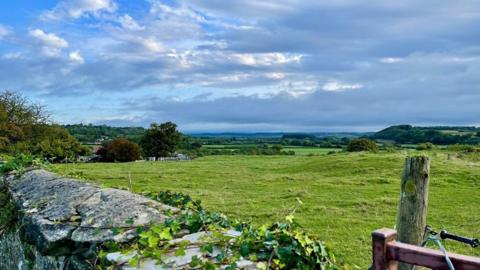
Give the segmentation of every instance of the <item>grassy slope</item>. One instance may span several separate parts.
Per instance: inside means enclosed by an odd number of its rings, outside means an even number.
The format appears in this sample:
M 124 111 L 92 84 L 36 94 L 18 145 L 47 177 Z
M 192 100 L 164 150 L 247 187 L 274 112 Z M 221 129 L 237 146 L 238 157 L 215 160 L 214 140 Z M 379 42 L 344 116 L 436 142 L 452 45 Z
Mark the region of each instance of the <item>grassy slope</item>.
M 207 209 L 223 212 L 230 216 L 258 222 L 269 222 L 283 217 L 288 209 L 296 205 L 296 197 L 300 198 L 305 204 L 296 212 L 296 218 L 305 229 L 326 240 L 334 249 L 339 261 L 366 268 L 370 262 L 370 234 L 375 228 L 394 227 L 399 193 L 399 181 L 404 155 L 399 153 L 365 154 L 361 153 L 349 154 L 339 154 L 309 157 L 303 156 L 222 156 L 208 157 L 189 162 L 148 162 L 120 164 L 80 164 L 56 165 L 55 169 L 64 174 L 76 175 L 110 187 L 128 187 L 127 175 L 131 171 L 134 192 L 168 189 L 187 193 L 198 199 L 202 200 Z M 445 154 L 432 153 L 433 157 L 428 223 L 435 228 L 446 228 L 452 232 L 468 236 L 480 236 L 480 163 L 457 160 L 448 160 Z M 448 242 L 447 246 L 448 250 L 479 256 L 480 251 Z

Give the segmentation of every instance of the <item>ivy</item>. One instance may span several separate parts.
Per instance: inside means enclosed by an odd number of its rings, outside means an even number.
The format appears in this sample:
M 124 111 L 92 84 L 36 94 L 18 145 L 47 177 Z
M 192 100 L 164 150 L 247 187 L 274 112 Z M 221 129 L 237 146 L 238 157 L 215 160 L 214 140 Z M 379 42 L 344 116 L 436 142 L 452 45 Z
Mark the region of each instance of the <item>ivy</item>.
M 142 259 L 147 258 L 157 260 L 160 264 L 164 264 L 168 253 L 177 256 L 183 256 L 191 243 L 187 241 L 170 241 L 188 233 L 205 232 L 205 236 L 200 239 L 199 246 L 202 256 L 193 256 L 188 267 L 198 269 L 218 269 L 222 267 L 229 270 L 238 268 L 237 262 L 243 258 L 255 262 L 260 269 L 320 269 L 331 270 L 338 269 L 335 263 L 335 257 L 329 248 L 322 242 L 304 232 L 296 222 L 294 216 L 295 209 L 282 221 L 258 227 L 229 218 L 222 214 L 205 211 L 202 207 L 200 201 L 195 201 L 188 195 L 166 191 L 158 193 L 143 194 L 152 199 L 181 209 L 180 213 L 173 214 L 169 211 L 164 213 L 171 216 L 163 223 L 137 229 L 139 236 L 134 242 L 126 244 L 107 243 L 102 246 L 99 252 L 99 269 L 111 267 L 111 263 L 105 259 L 108 252 L 120 251 L 124 254 L 133 254 L 128 262 L 131 266 L 140 264 Z M 226 233 L 230 229 L 235 229 L 239 235 L 235 237 Z

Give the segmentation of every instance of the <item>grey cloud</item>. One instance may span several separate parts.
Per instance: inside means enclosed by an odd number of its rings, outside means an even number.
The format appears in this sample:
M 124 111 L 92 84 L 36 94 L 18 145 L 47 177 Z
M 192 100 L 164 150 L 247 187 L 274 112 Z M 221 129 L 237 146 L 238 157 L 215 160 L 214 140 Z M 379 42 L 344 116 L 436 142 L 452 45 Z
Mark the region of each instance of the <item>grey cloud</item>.
M 69 47 L 59 51 L 56 58 L 37 55 L 37 50 L 26 39 L 21 49 L 22 57 L 0 57 L 0 88 L 26 89 L 36 95 L 63 97 L 70 102 L 74 95 L 104 92 L 114 97 L 130 93 L 129 101 L 115 114 L 124 115 L 131 109 L 139 114 L 130 118 L 110 118 L 103 121 L 119 124 L 144 124 L 157 119 L 175 120 L 192 128 L 199 128 L 199 122 L 208 127 L 227 128 L 277 128 L 370 127 L 398 123 L 453 124 L 477 124 L 480 78 L 480 36 L 477 29 L 480 22 L 480 4 L 475 1 L 371 1 L 363 4 L 353 0 L 335 1 L 294 0 L 276 1 L 239 0 L 225 1 L 214 0 L 204 1 L 181 0 L 170 6 L 151 0 L 150 12 L 129 17 L 124 14 L 116 14 L 114 8 L 97 12 L 110 12 L 109 16 L 101 16 L 94 28 L 77 22 L 75 31 L 63 31 L 61 37 L 68 41 Z M 331 83 L 363 86 L 341 92 L 325 92 L 322 86 Z M 200 94 L 191 99 L 185 99 L 179 90 L 197 89 Z M 133 99 L 144 89 L 150 89 L 152 94 L 144 100 Z M 84 60 L 73 63 L 67 56 L 77 50 Z M 275 54 L 301 59 L 297 61 L 271 60 Z M 167 95 L 180 97 L 176 99 L 158 98 Z M 118 98 L 118 103 L 125 101 L 123 96 Z M 116 1 L 120 9 L 123 3 Z

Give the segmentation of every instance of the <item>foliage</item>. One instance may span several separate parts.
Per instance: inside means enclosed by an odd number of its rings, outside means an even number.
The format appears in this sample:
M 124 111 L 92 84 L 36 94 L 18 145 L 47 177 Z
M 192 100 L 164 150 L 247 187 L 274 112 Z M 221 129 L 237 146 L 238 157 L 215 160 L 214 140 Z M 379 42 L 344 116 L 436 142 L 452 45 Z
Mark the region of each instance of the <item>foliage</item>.
M 146 194 L 151 198 L 182 209 L 181 213 L 170 217 L 162 224 L 154 225 L 141 231 L 138 242 L 124 246 L 109 244 L 103 247 L 110 252 L 115 251 L 132 252 L 136 254 L 128 263 L 135 265 L 139 264 L 142 258 L 153 258 L 161 263 L 164 259 L 167 252 L 175 248 L 175 255 L 179 256 L 185 254 L 185 249 L 189 245 L 188 241 L 173 244 L 169 241 L 179 236 L 182 231 L 187 230 L 191 233 L 202 231 L 208 231 L 207 235 L 201 239 L 200 246 L 203 255 L 194 257 L 189 267 L 204 269 L 219 269 L 221 265 L 227 265 L 227 269 L 236 269 L 236 262 L 242 258 L 258 262 L 257 267 L 263 269 L 338 269 L 334 264 L 335 260 L 331 251 L 321 242 L 303 232 L 294 220 L 293 214 L 286 216 L 285 221 L 259 227 L 229 219 L 223 214 L 206 212 L 197 201 L 193 201 L 189 195 L 167 191 L 156 194 L 152 193 Z M 239 237 L 235 237 L 225 234 L 226 230 L 232 228 L 241 233 Z M 105 264 L 105 250 L 101 254 L 102 263 Z M 212 258 L 214 249 L 219 250 L 218 255 Z
M 185 153 L 189 156 L 197 157 L 213 155 L 295 155 L 295 152 L 291 150 L 287 151 L 283 151 L 282 145 L 277 144 L 270 146 L 266 145 L 254 146 L 241 146 L 221 148 L 212 148 L 204 147 L 196 149 L 186 150 L 182 150 L 181 152 Z
M 146 156 L 161 157 L 166 157 L 172 155 L 176 151 L 179 144 L 182 138 L 180 133 L 177 129 L 177 125 L 172 122 L 167 122 L 162 124 L 152 123 L 149 129 L 145 133 L 140 140 L 140 144 Z
M 48 163 L 44 161 L 34 157 L 32 155 L 20 154 L 9 160 L 5 163 L 1 165 L 0 166 L 0 174 L 4 174 L 8 172 L 15 171 L 19 173 L 22 173 L 26 168 L 33 167 L 44 167 L 49 164 Z
M 16 206 L 15 205 L 8 190 L 6 185 L 0 180 L 0 236 L 5 231 L 12 227 L 12 226 L 16 220 L 17 216 Z
M 113 127 L 105 125 L 79 124 L 75 124 L 71 125 L 64 125 L 63 127 L 78 140 L 83 143 L 89 144 L 106 141 L 118 138 L 125 138 L 131 141 L 138 143 L 145 130 L 143 127 Z
M 478 145 L 473 145 L 457 144 L 453 144 L 455 145 L 450 145 L 446 147 L 446 150 L 450 151 L 461 152 L 480 152 L 480 146 Z
M 62 160 L 68 158 L 73 158 L 79 155 L 87 155 L 91 152 L 89 148 L 83 146 L 72 136 L 63 128 L 57 125 L 46 125 L 44 126 L 37 127 L 38 131 L 35 136 L 38 138 L 38 142 L 33 146 L 32 153 L 39 156 L 50 159 L 52 161 L 57 161 Z
M 369 139 L 364 138 L 361 138 L 357 139 L 352 139 L 348 144 L 346 150 L 350 152 L 368 151 L 373 152 L 378 152 L 378 147 L 375 142 Z
M 100 161 L 109 162 L 128 162 L 138 160 L 141 158 L 141 150 L 139 146 L 135 143 L 123 138 L 117 138 L 107 143 L 101 148 L 96 152 L 100 157 Z
M 417 145 L 416 150 L 433 150 L 437 148 L 436 145 L 433 144 L 429 142 L 425 143 L 422 143 Z
M 376 133 L 371 137 L 375 139 L 392 140 L 398 143 L 405 144 L 413 144 L 430 142 L 435 144 L 444 145 L 455 144 L 459 143 L 474 144 L 480 143 L 480 137 L 475 135 L 480 131 L 474 127 L 414 127 L 410 125 L 399 125 L 395 126 L 391 126 Z
M 74 157 L 88 152 L 88 150 L 84 147 L 62 127 L 49 123 L 49 117 L 42 106 L 30 103 L 26 98 L 19 94 L 9 91 L 5 91 L 0 94 L 0 152 L 7 153 L 15 155 L 20 153 L 37 155 L 54 160 L 61 160 L 68 157 Z

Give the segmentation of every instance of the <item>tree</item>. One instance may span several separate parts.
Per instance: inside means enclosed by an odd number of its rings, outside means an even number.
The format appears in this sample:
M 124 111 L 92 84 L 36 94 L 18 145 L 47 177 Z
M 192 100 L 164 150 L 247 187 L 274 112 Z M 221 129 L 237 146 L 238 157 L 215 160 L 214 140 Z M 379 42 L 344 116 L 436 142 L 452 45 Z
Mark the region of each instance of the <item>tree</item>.
M 378 151 L 378 147 L 375 142 L 369 139 L 363 138 L 359 138 L 357 139 L 353 139 L 348 143 L 347 148 L 346 150 L 350 152 L 367 151 L 376 152 Z
M 36 127 L 35 135 L 40 139 L 35 144 L 32 149 L 32 153 L 43 157 L 48 158 L 53 161 L 62 160 L 66 158 L 74 158 L 79 155 L 88 155 L 90 151 L 87 147 L 83 146 L 71 135 L 65 129 L 60 126 L 56 125 L 44 125 Z
M 84 147 L 62 127 L 52 124 L 44 107 L 37 104 L 32 103 L 26 98 L 20 94 L 9 91 L 0 92 L 0 151 L 9 154 L 17 154 L 21 153 L 37 155 L 52 159 L 63 159 L 67 157 L 74 157 L 81 154 L 85 154 L 88 150 Z
M 167 122 L 162 124 L 152 123 L 149 129 L 145 133 L 141 139 L 140 144 L 146 156 L 160 157 L 164 157 L 169 156 L 175 152 L 180 142 L 182 137 L 181 133 L 177 129 L 177 125 L 172 122 Z
M 138 144 L 132 142 L 126 139 L 122 138 L 118 138 L 109 142 L 97 151 L 97 155 L 99 155 L 101 161 L 112 162 L 128 162 L 138 160 L 141 158 L 141 150 Z

